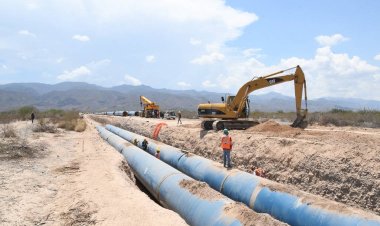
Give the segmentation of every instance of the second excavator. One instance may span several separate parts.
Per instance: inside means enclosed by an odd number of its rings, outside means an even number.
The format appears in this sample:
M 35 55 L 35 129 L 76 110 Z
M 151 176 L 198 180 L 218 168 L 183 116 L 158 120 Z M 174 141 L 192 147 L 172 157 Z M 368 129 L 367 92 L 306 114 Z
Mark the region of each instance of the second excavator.
M 144 96 L 140 96 L 140 105 L 144 108 L 140 111 L 140 115 L 141 117 L 150 118 L 158 118 L 159 116 L 160 107 L 154 102 L 150 100 Z
M 215 130 L 221 130 L 225 128 L 230 129 L 245 129 L 259 123 L 257 121 L 249 120 L 249 102 L 248 95 L 253 91 L 289 81 L 294 81 L 295 93 L 296 118 L 291 126 L 296 127 L 304 128 L 308 125 L 305 119 L 307 114 L 307 103 L 306 82 L 304 74 L 300 66 L 295 67 L 291 68 L 253 79 L 242 86 L 235 96 L 227 96 L 225 101 L 222 96 L 222 103 L 216 103 L 200 104 L 198 107 L 198 116 L 201 118 L 205 118 L 201 125 L 203 129 L 208 130 L 214 129 Z M 302 109 L 302 95 L 304 91 L 304 97 L 305 109 Z M 294 73 L 279 75 L 294 69 L 296 69 Z

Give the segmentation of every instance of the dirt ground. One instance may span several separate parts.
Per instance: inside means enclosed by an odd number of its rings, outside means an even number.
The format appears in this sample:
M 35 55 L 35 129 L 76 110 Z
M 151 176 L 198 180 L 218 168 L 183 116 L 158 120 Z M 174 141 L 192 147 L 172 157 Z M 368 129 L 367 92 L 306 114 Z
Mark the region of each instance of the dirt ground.
M 252 166 L 260 167 L 265 170 L 267 178 L 281 183 L 294 185 L 301 190 L 372 212 L 378 215 L 380 214 L 380 129 L 325 126 L 311 126 L 304 130 L 293 128 L 286 125 L 281 125 L 273 121 L 269 121 L 244 131 L 231 131 L 230 134 L 233 138 L 234 146 L 232 153 L 232 160 L 235 167 L 248 172 L 252 172 Z M 158 122 L 164 122 L 169 125 L 162 128 L 158 138 L 165 143 L 194 153 L 222 163 L 222 157 L 219 145 L 221 132 L 209 131 L 201 131 L 199 120 L 182 119 L 183 124 L 178 126 L 176 121 L 172 121 L 156 119 L 148 119 L 136 117 L 115 117 L 97 116 L 97 117 L 123 127 L 137 133 L 151 137 Z
M 12 147 L 6 145 L 13 143 L 11 138 L 1 138 L 0 151 L 0 225 L 174 225 L 187 225 L 179 215 L 158 205 L 139 189 L 121 168 L 123 157 L 98 136 L 93 124 L 89 124 L 84 133 L 60 131 L 56 133 L 38 133 L 32 132 L 33 125 L 29 122 L 17 122 L 12 125 L 16 128 L 17 140 L 23 140 Z M 15 149 L 19 152 L 14 154 Z

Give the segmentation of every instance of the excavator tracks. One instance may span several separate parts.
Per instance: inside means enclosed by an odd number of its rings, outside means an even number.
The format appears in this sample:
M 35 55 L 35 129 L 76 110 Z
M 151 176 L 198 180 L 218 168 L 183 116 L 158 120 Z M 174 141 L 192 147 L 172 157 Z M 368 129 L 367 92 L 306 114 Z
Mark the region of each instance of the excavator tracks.
M 202 121 L 201 125 L 202 129 L 207 130 L 217 130 L 215 131 L 226 129 L 224 128 L 231 130 L 244 130 L 260 123 L 256 121 L 246 120 L 204 120 L 206 121 Z

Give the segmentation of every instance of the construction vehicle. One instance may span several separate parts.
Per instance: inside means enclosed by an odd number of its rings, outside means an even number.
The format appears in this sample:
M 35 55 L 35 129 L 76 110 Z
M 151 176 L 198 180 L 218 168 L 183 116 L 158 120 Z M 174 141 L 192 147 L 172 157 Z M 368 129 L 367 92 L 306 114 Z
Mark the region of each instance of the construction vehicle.
M 143 109 L 141 110 L 140 115 L 141 117 L 150 118 L 158 118 L 160 114 L 160 107 L 156 103 L 151 101 L 147 98 L 144 96 L 140 96 L 140 104 Z
M 273 73 L 262 77 L 254 78 L 250 81 L 244 84 L 239 90 L 235 96 L 227 96 L 225 102 L 222 96 L 222 103 L 214 103 L 200 104 L 198 107 L 198 117 L 207 119 L 201 123 L 202 128 L 206 130 L 221 130 L 225 128 L 230 129 L 246 129 L 259 123 L 257 121 L 249 120 L 249 106 L 250 102 L 247 96 L 253 91 L 275 85 L 294 80 L 296 109 L 296 118 L 291 127 L 297 127 L 304 128 L 308 125 L 305 120 L 307 113 L 307 103 L 306 82 L 304 74 L 300 66 L 295 67 Z M 305 105 L 306 105 L 305 109 L 301 109 L 302 101 L 302 94 L 304 90 Z M 293 73 L 277 76 L 276 75 L 282 74 L 295 68 L 295 73 Z
M 169 120 L 173 120 L 171 119 L 175 120 L 176 118 L 176 113 L 173 111 L 168 110 L 168 111 L 165 112 L 163 118 Z

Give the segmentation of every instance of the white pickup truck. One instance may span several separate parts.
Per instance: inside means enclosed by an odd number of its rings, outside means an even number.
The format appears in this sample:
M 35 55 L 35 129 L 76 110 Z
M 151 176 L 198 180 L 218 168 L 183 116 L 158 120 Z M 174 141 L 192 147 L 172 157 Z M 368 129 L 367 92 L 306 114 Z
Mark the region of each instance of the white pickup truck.
M 173 111 L 166 111 L 164 114 L 164 118 L 170 120 L 172 119 L 175 120 L 176 116 L 175 112 Z

